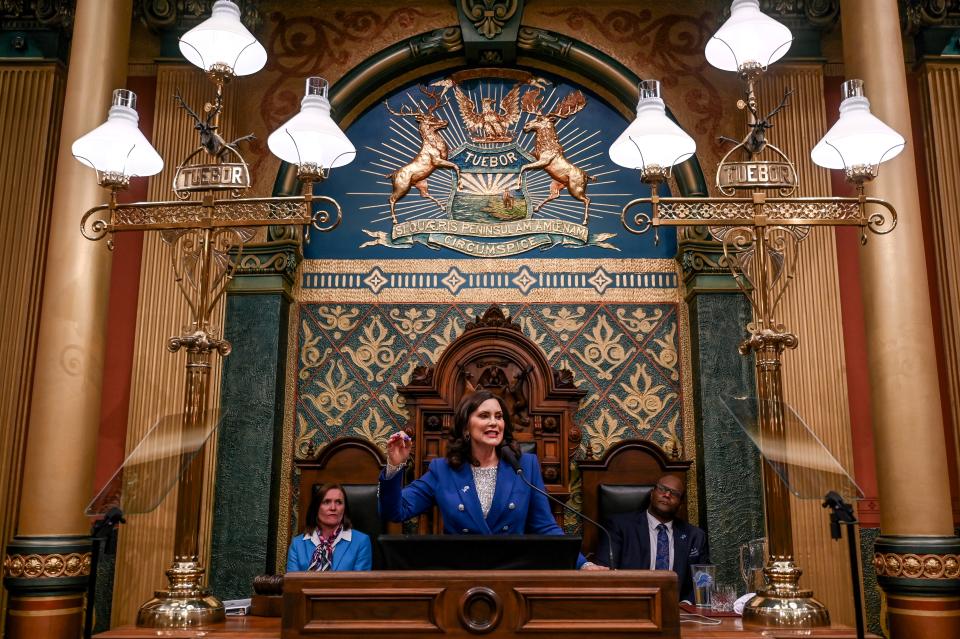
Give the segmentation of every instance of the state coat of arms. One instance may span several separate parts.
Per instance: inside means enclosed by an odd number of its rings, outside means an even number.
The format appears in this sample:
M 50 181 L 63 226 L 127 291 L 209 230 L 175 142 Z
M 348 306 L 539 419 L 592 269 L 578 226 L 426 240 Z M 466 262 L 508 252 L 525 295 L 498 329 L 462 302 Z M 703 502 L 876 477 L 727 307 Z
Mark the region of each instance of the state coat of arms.
M 415 244 L 448 248 L 468 255 L 492 257 L 514 255 L 538 248 L 590 246 L 617 250 L 609 241 L 615 233 L 590 233 L 590 218 L 616 212 L 618 203 L 591 201 L 615 194 L 593 192 L 603 186 L 602 176 L 617 171 L 605 165 L 607 155 L 597 132 L 573 123 L 588 104 L 587 98 L 580 89 L 559 90 L 547 80 L 522 71 L 501 70 L 494 78 L 479 71 L 465 71 L 423 84 L 385 101 L 383 107 L 389 115 L 389 130 L 378 147 L 368 147 L 376 156 L 363 172 L 377 177 L 376 184 L 389 187 L 382 203 L 363 207 L 375 211 L 375 220 L 390 220 L 391 231 L 363 228 L 372 239 L 362 245 L 408 248 Z M 369 197 L 376 193 L 351 193 Z

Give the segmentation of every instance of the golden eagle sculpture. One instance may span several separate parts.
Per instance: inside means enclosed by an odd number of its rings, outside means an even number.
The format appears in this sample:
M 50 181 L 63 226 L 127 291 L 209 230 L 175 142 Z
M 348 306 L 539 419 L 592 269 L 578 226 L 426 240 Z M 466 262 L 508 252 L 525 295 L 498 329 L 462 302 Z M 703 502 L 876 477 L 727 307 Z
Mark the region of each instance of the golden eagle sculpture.
M 496 99 L 489 97 L 481 97 L 480 111 L 473 100 L 453 79 L 447 78 L 433 83 L 433 86 L 443 86 L 443 93 L 452 88 L 458 105 L 462 121 L 467 128 L 473 142 L 480 143 L 508 143 L 513 141 L 513 133 L 511 129 L 518 121 L 521 115 L 520 100 L 520 90 L 525 85 L 534 83 L 533 81 L 519 82 L 513 86 L 500 102 L 498 109 L 496 105 Z

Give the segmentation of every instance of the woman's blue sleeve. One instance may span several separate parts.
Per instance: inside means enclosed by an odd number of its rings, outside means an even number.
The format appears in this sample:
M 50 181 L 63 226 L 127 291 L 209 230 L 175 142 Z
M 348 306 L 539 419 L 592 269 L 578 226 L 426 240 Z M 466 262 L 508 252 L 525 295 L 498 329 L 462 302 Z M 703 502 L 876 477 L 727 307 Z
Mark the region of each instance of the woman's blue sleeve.
M 438 463 L 445 463 L 445 460 L 437 458 L 432 461 L 426 473 L 406 487 L 402 487 L 403 473 L 399 472 L 388 480 L 384 478 L 385 474 L 381 472 L 379 489 L 380 516 L 394 522 L 401 522 L 423 513 L 435 505 L 436 501 L 435 497 L 437 484 L 434 468 Z
M 287 561 L 286 572 L 294 572 L 306 570 L 307 566 L 301 567 L 299 564 L 296 549 L 296 538 L 293 543 L 291 543 L 288 553 Z
M 358 548 L 354 570 L 359 571 L 369 571 L 372 567 L 372 551 L 371 540 L 369 536 L 364 535 L 361 543 Z

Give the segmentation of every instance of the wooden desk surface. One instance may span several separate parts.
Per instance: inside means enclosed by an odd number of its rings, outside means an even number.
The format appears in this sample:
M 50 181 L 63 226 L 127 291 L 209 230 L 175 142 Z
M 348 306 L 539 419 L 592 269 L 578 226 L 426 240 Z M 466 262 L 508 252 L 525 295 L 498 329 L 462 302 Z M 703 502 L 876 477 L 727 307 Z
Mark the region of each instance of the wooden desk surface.
M 239 639 L 278 639 L 281 635 L 281 619 L 277 617 L 232 616 L 227 618 L 225 622 L 214 624 L 201 630 L 179 630 L 140 628 L 133 626 L 123 626 L 95 635 L 96 638 L 111 639 L 143 639 L 149 637 L 182 638 Z
M 151 637 L 227 639 L 280 639 L 280 618 L 249 617 L 230 617 L 223 623 L 201 630 L 169 630 L 138 628 L 130 626 L 121 627 L 96 635 L 99 639 L 143 639 Z M 720 625 L 706 626 L 681 621 L 681 638 L 688 639 L 782 639 L 797 637 L 799 633 L 794 631 L 743 629 L 740 619 L 722 618 Z M 802 636 L 817 639 L 854 639 L 855 629 L 843 627 L 831 627 L 802 632 Z
M 681 612 L 681 638 L 687 639 L 783 639 L 801 637 L 812 637 L 816 639 L 855 639 L 856 633 L 854 628 L 843 626 L 835 626 L 806 630 L 749 628 L 745 629 L 740 618 L 725 617 L 711 619 L 721 623 L 717 625 L 703 625 L 688 621 L 691 616 Z M 878 639 L 876 635 L 867 633 L 866 637 Z

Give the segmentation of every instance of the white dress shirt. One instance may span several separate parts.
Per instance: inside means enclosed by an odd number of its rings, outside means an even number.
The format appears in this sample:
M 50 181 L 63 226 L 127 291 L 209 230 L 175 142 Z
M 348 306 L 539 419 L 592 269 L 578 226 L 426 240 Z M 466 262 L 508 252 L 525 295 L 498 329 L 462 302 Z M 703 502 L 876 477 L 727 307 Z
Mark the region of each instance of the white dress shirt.
M 662 522 L 656 518 L 648 511 L 645 512 L 649 527 L 650 553 L 650 559 L 649 568 L 654 570 L 656 565 L 658 532 L 657 527 L 661 524 L 665 525 L 668 537 L 669 553 L 669 561 L 668 568 L 673 569 L 674 563 L 673 522 Z

